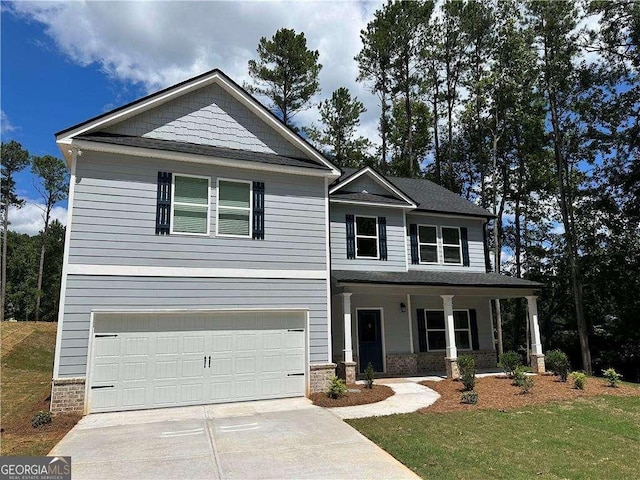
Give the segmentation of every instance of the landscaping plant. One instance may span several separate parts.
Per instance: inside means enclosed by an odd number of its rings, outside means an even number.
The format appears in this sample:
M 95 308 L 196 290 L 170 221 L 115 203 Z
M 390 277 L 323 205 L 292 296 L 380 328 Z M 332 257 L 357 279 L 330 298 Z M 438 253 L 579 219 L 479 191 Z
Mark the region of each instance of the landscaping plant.
M 467 391 L 463 392 L 461 399 L 461 403 L 476 405 L 478 401 L 478 393 L 472 390 L 471 391 Z
M 525 381 L 527 377 L 526 373 L 527 369 L 521 365 L 519 365 L 514 369 L 513 374 L 513 385 L 520 387 L 523 387 Z
M 474 389 L 476 377 L 475 362 L 473 357 L 469 355 L 463 355 L 458 358 L 458 367 L 461 380 L 464 386 L 464 391 L 471 391 Z
M 365 384 L 366 388 L 371 389 L 372 389 L 374 382 L 375 376 L 375 372 L 373 367 L 371 363 L 369 362 L 365 370 Z
M 571 377 L 572 377 L 574 383 L 574 387 L 577 389 L 584 390 L 585 385 L 587 380 L 587 375 L 583 372 L 576 371 L 571 373 Z
M 335 376 L 331 379 L 327 394 L 329 398 L 337 399 L 343 397 L 347 392 L 347 388 L 345 382 L 341 379 Z
M 560 350 L 556 349 L 548 352 L 546 356 L 545 361 L 547 368 L 560 378 L 563 382 L 567 381 L 570 365 L 568 357 L 565 353 Z
M 510 378 L 513 378 L 514 371 L 518 366 L 522 365 L 522 361 L 521 357 L 517 352 L 513 351 L 508 351 L 501 354 L 499 358 L 499 365 Z
M 48 424 L 52 423 L 52 415 L 50 412 L 40 411 L 32 418 L 31 423 L 34 428 L 38 428 Z
M 524 394 L 530 393 L 533 388 L 535 384 L 534 378 L 531 376 L 525 375 L 520 384 L 518 385 L 521 389 L 521 393 Z
M 623 376 L 618 373 L 617 373 L 615 369 L 611 368 L 601 371 L 605 379 L 609 382 L 609 386 L 615 388 L 616 388 L 618 383 L 622 377 Z

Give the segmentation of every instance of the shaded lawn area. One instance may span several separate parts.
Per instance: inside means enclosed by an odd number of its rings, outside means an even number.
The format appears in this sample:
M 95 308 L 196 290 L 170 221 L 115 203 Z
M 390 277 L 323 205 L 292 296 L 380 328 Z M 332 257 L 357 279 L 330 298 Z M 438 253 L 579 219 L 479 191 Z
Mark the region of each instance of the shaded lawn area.
M 350 424 L 425 479 L 475 479 L 482 478 L 527 479 L 535 478 L 548 479 L 627 479 L 638 478 L 640 470 L 640 397 L 601 396 L 505 411 L 491 410 L 461 411 L 446 413 L 419 413 L 348 420 Z
M 32 428 L 30 421 L 39 410 L 49 411 L 49 397 L 50 393 L 57 324 L 48 322 L 3 322 L 1 327 L 0 364 L 1 383 L 0 390 L 2 440 L 0 444 L 1 455 L 18 455 L 33 456 L 46 455 L 50 450 L 75 424 L 81 416 L 72 414 L 54 416 L 53 422 L 40 428 Z

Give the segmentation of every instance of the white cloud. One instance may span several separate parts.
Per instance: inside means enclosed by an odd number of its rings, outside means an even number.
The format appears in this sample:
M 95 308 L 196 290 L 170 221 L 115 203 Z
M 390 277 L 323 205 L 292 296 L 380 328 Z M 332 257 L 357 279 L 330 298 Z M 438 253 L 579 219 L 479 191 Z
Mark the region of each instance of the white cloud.
M 4 134 L 9 133 L 16 130 L 17 126 L 16 128 L 10 121 L 8 117 L 3 110 L 0 110 L 0 134 Z
M 360 33 L 382 1 L 372 2 L 77 2 L 14 2 L 11 7 L 14 13 L 41 23 L 59 50 L 75 63 L 84 66 L 96 64 L 111 78 L 143 85 L 148 91 L 157 90 L 216 67 L 221 69 L 239 83 L 250 80 L 247 71 L 247 61 L 255 57 L 258 41 L 263 36 L 269 38 L 280 28 L 284 27 L 305 33 L 308 46 L 320 52 L 322 94 L 318 100 L 328 97 L 337 87 L 346 86 L 364 103 L 368 110 L 363 116 L 360 133 L 375 139 L 378 110 L 376 97 L 366 91 L 363 85 L 356 83 L 357 65 L 353 58 L 361 48 Z M 317 108 L 299 114 L 298 123 L 307 125 L 317 120 Z
M 32 236 L 37 234 L 44 228 L 44 221 L 43 217 L 44 205 L 33 199 L 26 199 L 24 206 L 21 208 L 10 207 L 9 212 L 9 220 L 10 222 L 9 229 L 18 233 L 25 233 Z M 67 208 L 60 206 L 55 206 L 51 213 L 51 221 L 56 220 L 60 221 L 64 225 L 66 225 L 67 213 Z

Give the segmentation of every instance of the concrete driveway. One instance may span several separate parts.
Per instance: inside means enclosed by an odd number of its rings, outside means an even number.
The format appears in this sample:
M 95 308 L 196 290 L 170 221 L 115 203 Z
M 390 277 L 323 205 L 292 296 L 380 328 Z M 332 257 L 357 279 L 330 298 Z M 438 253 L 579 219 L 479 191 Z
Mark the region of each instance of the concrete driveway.
M 52 451 L 49 455 L 71 455 L 73 480 L 90 479 L 279 479 L 355 479 L 359 478 L 412 479 L 419 478 L 392 457 L 327 410 L 313 406 L 307 398 L 292 399 L 127 412 L 96 414 L 84 417 Z

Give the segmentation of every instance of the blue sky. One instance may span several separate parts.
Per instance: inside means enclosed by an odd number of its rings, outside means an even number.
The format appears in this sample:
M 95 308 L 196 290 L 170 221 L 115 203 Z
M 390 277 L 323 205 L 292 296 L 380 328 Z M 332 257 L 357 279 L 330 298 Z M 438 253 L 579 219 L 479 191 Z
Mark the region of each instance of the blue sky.
M 220 68 L 240 83 L 248 80 L 247 61 L 255 56 L 255 49 L 261 36 L 271 37 L 278 28 L 286 27 L 305 32 L 309 47 L 320 51 L 322 93 L 317 100 L 327 97 L 338 87 L 346 86 L 363 101 L 369 110 L 362 118 L 361 134 L 376 139 L 377 101 L 364 86 L 355 82 L 357 67 L 353 59 L 361 47 L 359 33 L 382 2 L 204 2 L 1 2 L 1 79 L 2 141 L 17 140 L 33 155 L 51 154 L 61 157 L 53 133 L 142 96 L 214 68 Z M 42 226 L 41 213 L 37 206 L 38 195 L 33 186 L 34 177 L 26 170 L 17 176 L 17 192 L 28 201 L 26 207 L 9 213 L 13 230 L 35 235 Z M 307 124 L 317 121 L 316 108 L 300 114 L 300 123 Z M 63 201 L 54 213 L 64 224 L 67 206 Z

